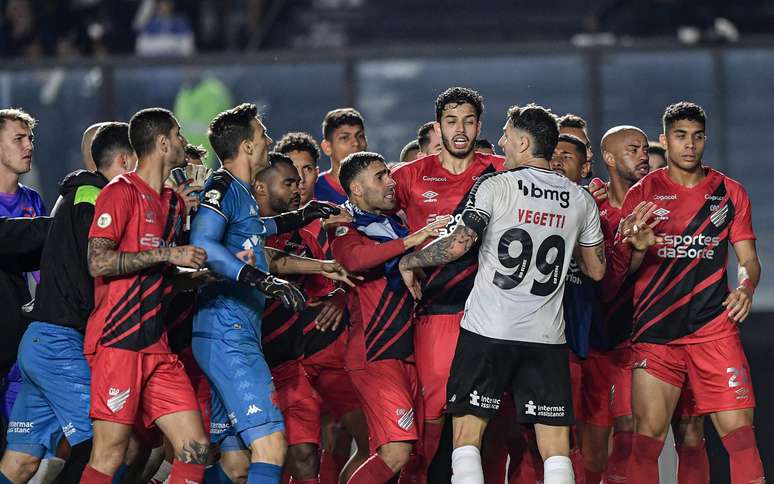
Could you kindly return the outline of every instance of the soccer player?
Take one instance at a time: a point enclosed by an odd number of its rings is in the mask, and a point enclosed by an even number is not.
[[[345,481],[368,457],[368,429],[358,399],[344,365],[348,329],[346,324],[326,325],[324,320],[311,321],[304,329],[304,356],[302,363],[315,389],[322,398],[322,411],[331,415],[334,421],[342,424],[334,443],[325,441],[321,458],[320,477],[324,484],[326,479],[337,482],[340,474]],[[288,133],[282,137],[276,146],[276,150],[287,155],[293,162],[301,179],[300,190],[301,198],[300,202],[303,206],[314,198],[314,183],[319,173],[318,162],[320,151],[314,138],[306,133]],[[303,229],[313,234],[326,257],[331,254],[327,233],[319,221],[314,221]],[[334,314],[337,307],[346,307],[346,295],[339,293],[327,299],[320,310],[321,314]],[[354,436],[357,449],[350,457],[351,440]],[[318,326],[326,327],[323,332]]]
[[[85,130],[82,136],[81,147],[81,152],[85,167],[87,171],[96,171],[97,169],[95,161],[92,156],[91,151],[91,145],[98,129],[103,125],[102,121],[91,125]]]
[[[405,212],[409,229],[417,231],[440,216],[453,215],[454,219],[446,230],[449,234],[460,219],[468,193],[480,176],[503,168],[503,158],[475,152],[475,143],[481,128],[480,119],[484,109],[483,97],[474,90],[461,87],[452,87],[440,94],[435,101],[436,121],[432,128],[440,140],[440,153],[424,157],[398,168],[395,172],[397,207]],[[464,302],[472,288],[477,266],[476,255],[472,253],[448,265],[433,269],[422,283],[424,298],[419,302],[414,334],[416,366],[422,390],[425,417],[422,450],[428,466],[438,447],[443,427],[446,402],[446,385],[464,308]]]
[[[35,190],[19,183],[20,176],[30,171],[34,149],[34,139],[33,130],[37,121],[27,113],[19,109],[0,109],[0,217],[32,217],[47,214],[42,199]],[[21,384],[21,375],[15,362],[19,344],[26,325],[26,319],[22,311],[22,306],[30,301],[31,297],[27,283],[28,273],[13,265],[4,268],[0,276],[0,292],[3,296],[4,307],[8,308],[9,313],[5,325],[7,333],[0,347],[0,377],[2,377],[2,394],[3,400],[0,404],[1,419],[6,422]],[[39,282],[36,272],[32,276]]]
[[[418,141],[415,139],[408,142],[403,148],[400,153],[399,157],[398,164],[406,163],[414,160],[422,156],[419,145]]]
[[[419,147],[420,156],[419,157],[431,155],[437,155],[442,151],[441,138],[435,127],[436,122],[431,121],[422,125],[417,132],[417,140]]]
[[[581,117],[575,114],[568,113],[558,119],[560,134],[568,134],[577,137],[585,144],[587,151],[586,158],[589,163],[592,163],[593,159],[593,152],[591,148],[591,144],[589,140],[587,122]]]
[[[494,145],[490,141],[486,139],[481,138],[476,140],[475,151],[485,154],[492,155],[497,155],[496,150]]]
[[[738,326],[749,314],[754,290],[760,278],[760,264],[756,252],[749,197],[739,183],[702,164],[706,138],[706,116],[701,106],[683,101],[667,107],[662,118],[664,128],[659,140],[667,149],[668,169],[655,171],[630,189],[623,203],[622,212],[631,215],[622,227],[617,254],[630,263],[630,271],[636,272],[634,303],[632,402],[635,425],[628,476],[629,483],[650,483],[658,480],[658,460],[672,415],[683,390],[688,384],[693,392],[695,412],[700,415],[709,414],[729,455],[732,483],[761,482],[765,479],[752,425],[755,400],[748,365],[740,339]],[[726,269],[729,242],[733,248],[739,264],[738,286],[729,292]]]
[[[480,453],[482,436],[488,422],[497,412],[505,390],[511,394],[521,423],[534,423],[538,446],[544,461],[545,484],[573,482],[573,472],[569,456],[569,427],[573,419],[568,360],[561,309],[565,279],[573,250],[578,250],[580,267],[594,280],[602,279],[605,269],[603,239],[595,203],[589,194],[566,178],[549,170],[549,160],[557,143],[558,127],[553,115],[541,106],[531,105],[510,108],[500,145],[505,151],[507,171],[481,177],[469,194],[467,206],[453,233],[401,259],[400,270],[405,282],[418,297],[414,269],[448,263],[462,256],[480,239],[479,266],[473,289],[467,301],[447,387],[448,413],[453,416],[454,448],[452,460],[454,484],[483,483]]]
[[[322,123],[323,140],[321,146],[324,153],[330,158],[332,168],[319,174],[315,187],[315,199],[340,204],[348,199],[339,181],[340,164],[345,157],[352,153],[368,150],[363,117],[355,108],[339,108],[328,112]]]
[[[88,251],[89,273],[96,279],[94,307],[87,324],[84,349],[92,371],[90,415],[93,420],[94,444],[90,460],[80,481],[86,483],[108,483],[123,461],[132,428],[136,422],[146,427],[156,425],[174,445],[176,458],[170,478],[171,482],[202,482],[208,451],[208,443],[193,390],[182,366],[170,349],[163,316],[166,309],[165,299],[171,292],[171,278],[173,265],[199,269],[206,261],[206,251],[191,245],[175,246],[181,234],[186,208],[181,197],[164,184],[172,169],[184,164],[184,140],[178,123],[171,112],[158,107],[138,111],[129,122],[129,139],[138,159],[137,170],[114,178],[101,192],[96,202],[94,221],[89,232]]]
[[[94,303],[93,279],[89,274],[87,260],[87,240],[94,213],[95,201],[101,189],[113,178],[135,168],[136,157],[129,141],[128,123],[101,123],[90,147],[98,170],[94,172],[80,170],[67,175],[61,185],[61,197],[58,201],[41,260],[41,284],[37,287],[34,306],[28,317],[34,321],[24,334],[19,353],[19,365],[23,376],[22,387],[12,413],[7,450],[0,464],[0,481],[25,482],[33,475],[44,455],[55,455],[60,438],[66,437],[71,448],[69,459],[71,474],[59,476],[66,482],[74,482],[79,479],[91,451],[92,426],[88,416],[91,372],[83,355],[83,332]]]
[[[654,171],[657,169],[662,168],[667,166],[666,151],[664,147],[661,143],[653,141],[649,141],[649,150],[648,150],[650,170]]]
[[[335,263],[292,258],[283,253],[275,253],[268,261],[264,251],[265,237],[298,229],[317,218],[326,217],[337,211],[335,207],[313,201],[298,210],[270,218],[260,218],[258,205],[252,194],[252,185],[259,170],[267,165],[268,146],[272,143],[254,105],[245,103],[217,115],[210,124],[208,136],[213,149],[223,164],[223,168],[213,173],[205,184],[200,208],[192,223],[191,241],[204,247],[210,256],[208,268],[226,280],[203,287],[199,292],[197,312],[194,319],[192,348],[197,362],[208,378],[213,396],[212,402],[213,441],[221,442],[221,454],[238,453],[244,445],[250,449],[248,480],[252,483],[279,482],[286,451],[283,418],[275,403],[275,393],[270,373],[261,350],[260,327],[265,295],[279,300],[287,307],[297,311],[302,310],[305,300],[303,294],[290,283],[269,274],[270,269],[283,273],[315,272],[333,278],[346,279],[346,273]],[[243,250],[254,250],[255,265],[247,264],[235,255]],[[215,465],[218,482],[233,479],[228,470]]]

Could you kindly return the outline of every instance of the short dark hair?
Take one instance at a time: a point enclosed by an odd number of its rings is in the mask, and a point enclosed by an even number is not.
[[[421,151],[420,144],[416,139],[408,142],[403,148],[400,153],[399,158],[399,162],[403,163],[409,160],[404,159],[408,156],[409,151],[414,150]]]
[[[571,113],[569,113],[562,116],[558,119],[559,128],[574,128],[583,130],[587,130],[587,123],[584,118],[578,115]]]
[[[431,131],[434,130],[434,122],[427,122],[420,127],[417,132],[417,136],[416,140],[418,144],[418,149],[423,150],[428,146]]]
[[[352,125],[359,126],[364,129],[364,120],[361,114],[354,108],[349,107],[347,108],[340,108],[329,111],[325,116],[322,125],[323,138],[326,140],[331,141],[331,137],[334,131],[341,126],[346,125]]]
[[[482,96],[476,91],[468,88],[460,87],[453,87],[446,90],[437,97],[435,102],[436,116],[436,121],[440,121],[442,117],[444,109],[448,104],[455,104],[457,105],[467,103],[472,105],[476,112],[477,119],[479,119],[484,110],[484,101]]]
[[[557,120],[548,108],[531,103],[524,106],[512,106],[508,111],[507,115],[509,121],[513,127],[527,132],[533,137],[535,144],[532,151],[532,155],[539,158],[550,159],[557,144],[559,133]]]
[[[300,151],[309,153],[316,164],[318,162],[320,155],[320,149],[315,139],[310,134],[303,132],[290,132],[282,136],[275,146],[275,150],[280,153],[286,154],[292,151]]]
[[[666,107],[665,111],[662,117],[662,121],[664,133],[676,122],[680,120],[686,120],[698,122],[706,126],[706,114],[702,107],[694,103],[686,101],[680,101],[680,102],[672,104]]]
[[[170,132],[178,123],[172,112],[166,109],[155,107],[141,110],[134,114],[130,120],[129,125],[129,137],[131,145],[138,157],[142,157],[152,152],[154,148],[156,137],[160,135],[168,135]]]
[[[649,141],[648,144],[649,153],[660,155],[662,157],[666,160],[666,150],[664,146],[660,143],[656,141]]]
[[[557,146],[559,142],[568,142],[574,145],[581,162],[581,164],[587,162],[587,151],[585,143],[581,139],[576,136],[568,134],[559,134],[557,141]]]
[[[117,151],[134,152],[129,137],[129,124],[122,122],[108,122],[102,124],[97,130],[93,139],[90,150],[93,159],[98,170],[107,168],[110,164]]]
[[[257,173],[257,179],[264,183],[267,179],[269,174],[273,172],[279,165],[287,165],[297,173],[294,165],[291,159],[287,155],[274,151],[270,151],[267,158],[268,165]]]
[[[258,110],[255,104],[249,103],[243,103],[233,108],[220,113],[210,122],[207,134],[211,145],[216,154],[221,161],[233,158],[237,155],[240,144],[246,140],[252,139],[254,133],[251,124],[253,120],[258,118]]]
[[[349,155],[343,159],[340,166],[339,179],[342,187],[348,196],[351,194],[350,186],[353,180],[365,169],[373,162],[380,162],[385,163],[385,159],[380,154],[372,152],[357,152]]]
[[[475,149],[488,149],[495,150],[494,146],[488,139],[484,138],[478,138],[475,142]]]
[[[190,158],[202,160],[206,157],[208,153],[207,149],[200,145],[194,145],[189,143],[185,147],[184,151],[186,156]]]

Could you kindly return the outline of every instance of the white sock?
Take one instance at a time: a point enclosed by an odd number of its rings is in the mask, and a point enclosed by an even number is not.
[[[161,483],[165,482],[171,473],[172,469],[172,463],[166,460],[163,460],[158,469],[152,478],[151,482],[156,483]]]
[[[469,445],[454,449],[452,455],[452,467],[453,473],[451,482],[454,484],[484,484],[483,470],[482,469],[480,451],[476,446]]]
[[[569,457],[561,456],[554,456],[544,460],[544,484],[574,484],[574,475],[571,461]]]
[[[65,460],[57,457],[53,457],[49,459],[43,459],[40,463],[39,468],[27,484],[48,484],[54,482],[57,477],[64,467],[65,465]]]

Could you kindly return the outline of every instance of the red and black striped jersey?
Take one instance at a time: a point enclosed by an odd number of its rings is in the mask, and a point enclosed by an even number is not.
[[[601,310],[597,317],[601,319],[593,321],[590,333],[590,344],[593,348],[604,351],[623,345],[628,345],[632,330],[633,313],[634,277],[628,277],[628,263],[620,264],[622,268],[617,271],[611,267],[611,262],[602,281],[597,287]],[[608,261],[614,261],[613,252],[615,248],[615,238],[622,216],[622,210],[611,205],[608,198],[598,203],[601,225],[605,240],[605,254]]]
[[[173,269],[170,264],[160,264],[123,276],[95,278],[95,306],[87,324],[84,350],[86,354],[95,353],[97,344],[147,353],[169,353],[170,349],[164,320],[166,301],[171,292],[171,284],[168,276]],[[160,194],[151,187],[134,171],[117,177],[102,190],[96,202],[95,215],[88,238],[106,238],[115,242],[119,252],[138,252],[176,245],[181,235],[185,211],[184,201],[171,189],[165,186]]]
[[[500,156],[476,153],[469,167],[461,174],[453,174],[443,167],[437,155],[430,155],[401,165],[393,174],[396,184],[397,208],[404,211],[410,231],[417,231],[441,216],[454,215],[452,221],[443,229],[441,236],[453,232],[459,222],[467,200],[467,196],[473,186],[481,176],[503,169],[504,158]],[[427,270],[427,277],[422,283],[423,299],[418,303],[417,314],[455,314],[462,311],[466,300],[472,289],[478,265],[477,250],[472,249],[460,258],[448,264]]]
[[[365,277],[362,281],[356,281],[356,288],[348,290],[348,306],[350,317],[350,329],[347,356],[347,367],[357,368],[367,361],[390,359],[406,360],[413,358],[413,323],[412,318],[413,300],[405,286],[401,283],[396,289],[389,286],[384,269],[384,263],[404,253],[405,247],[401,238],[380,243],[359,232],[353,225],[342,224],[328,228],[332,251],[336,260],[343,264],[348,271]]]
[[[622,209],[623,214],[630,213],[640,201],[657,203],[655,214],[659,221],[654,231],[665,239],[663,244],[657,244],[648,250],[636,275],[634,298],[634,325],[633,340],[661,344],[686,344],[722,338],[738,331],[737,326],[728,317],[728,310],[721,305],[729,293],[726,268],[729,244],[755,239],[751,221],[750,199],[741,184],[710,168],[704,168],[706,176],[695,187],[686,187],[669,179],[667,168],[663,168],[649,174],[632,187],[626,196]]]

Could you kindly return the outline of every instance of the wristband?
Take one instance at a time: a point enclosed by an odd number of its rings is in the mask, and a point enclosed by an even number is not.
[[[753,294],[755,291],[756,287],[749,278],[745,278],[740,281],[739,285],[748,288]]]

